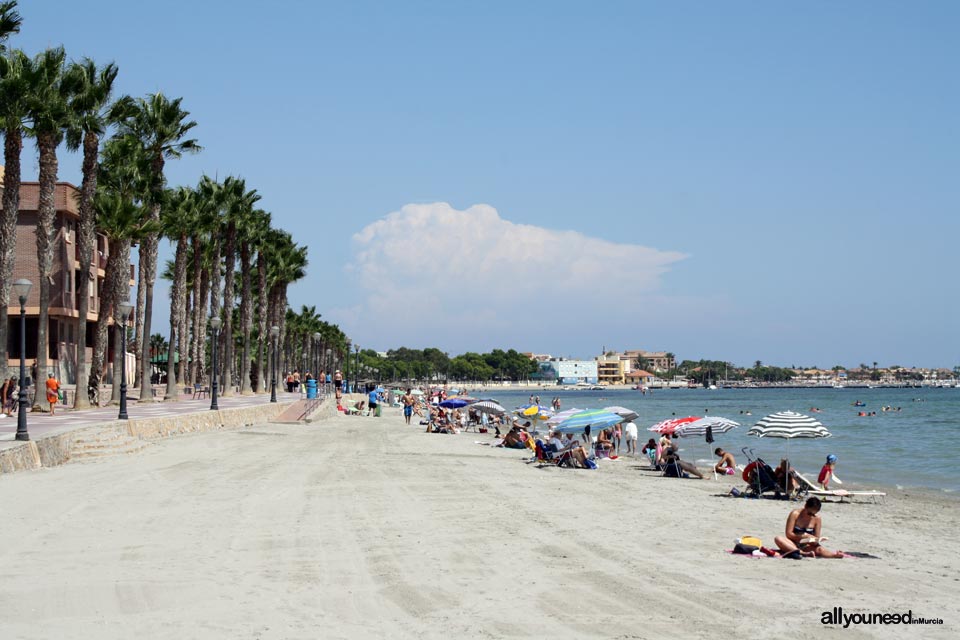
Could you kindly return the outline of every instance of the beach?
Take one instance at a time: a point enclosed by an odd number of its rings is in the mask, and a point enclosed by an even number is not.
[[[663,478],[630,458],[601,462],[597,471],[542,467],[524,462],[525,452],[478,445],[491,439],[487,434],[427,435],[421,426],[406,426],[395,408],[378,418],[338,416],[308,425],[259,425],[239,430],[174,437],[138,453],[1,477],[4,580],[0,581],[0,627],[5,638],[184,638],[463,638],[866,637],[950,638],[958,634],[958,562],[952,539],[960,521],[955,497],[922,491],[896,492],[880,504],[825,504],[821,513],[828,547],[873,554],[879,559],[806,560],[756,559],[728,554],[738,536],[755,534],[771,547],[794,503],[724,497],[736,483],[733,478],[698,480]],[[933,626],[823,625],[821,618],[838,606],[846,613],[903,613],[944,620]]]

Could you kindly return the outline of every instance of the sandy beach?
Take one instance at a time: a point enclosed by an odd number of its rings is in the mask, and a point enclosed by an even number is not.
[[[724,498],[734,481],[664,479],[631,459],[604,461],[597,472],[539,467],[523,462],[524,452],[479,446],[487,434],[434,435],[409,427],[393,408],[380,418],[338,417],[308,425],[260,425],[240,430],[170,438],[139,453],[0,477],[3,578],[0,582],[0,638],[612,638],[725,637],[759,638],[882,637],[953,638],[958,632],[958,562],[952,539],[960,521],[957,500],[928,493],[890,495],[883,504],[827,504],[821,513],[830,547],[875,554],[879,559],[803,560],[757,559],[727,555],[736,537],[752,533],[771,546],[793,505],[786,502]],[[901,613],[944,620],[940,626],[823,626],[820,616],[838,606],[846,612]]]

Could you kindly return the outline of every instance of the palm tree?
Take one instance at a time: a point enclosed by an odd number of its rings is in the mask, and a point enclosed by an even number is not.
[[[269,273],[268,277],[270,281],[269,307],[273,325],[280,326],[280,344],[285,344],[286,329],[287,289],[289,285],[305,276],[305,269],[307,265],[307,249],[294,243],[289,233],[280,231],[276,238],[278,244],[274,246],[269,256]]]
[[[13,34],[19,33],[22,21],[21,17],[16,10],[18,3],[16,0],[7,0],[0,3],[0,54],[6,51],[5,41]]]
[[[73,82],[64,77],[65,50],[61,47],[47,50],[35,56],[31,92],[27,100],[27,111],[32,124],[32,133],[35,138],[39,154],[39,198],[36,234],[39,281],[39,313],[37,337],[37,375],[40,380],[45,380],[47,371],[49,303],[54,248],[55,192],[58,167],[57,148],[64,136],[65,128],[69,122],[69,100]]]
[[[234,178],[226,178],[225,185],[229,195],[226,210],[226,237],[224,257],[225,261],[224,294],[223,303],[224,314],[223,333],[224,339],[223,360],[223,396],[233,396],[233,369],[234,351],[233,328],[233,306],[235,298],[234,277],[237,254],[238,228],[252,212],[254,204],[260,200],[260,195],[254,190],[247,190],[244,179]]]
[[[165,400],[177,400],[179,396],[179,381],[175,373],[175,354],[184,360],[187,356],[187,336],[181,332],[182,319],[185,315],[188,247],[188,237],[197,221],[196,193],[187,188],[181,187],[176,190],[168,193],[161,219],[164,235],[176,243],[172,292],[170,310],[170,336],[167,361],[167,384]]]
[[[0,122],[4,135],[4,156],[5,172],[3,176],[2,216],[0,216],[0,348],[1,362],[6,364],[8,353],[8,306],[16,249],[16,230],[18,217],[21,176],[20,158],[27,111],[27,101],[33,61],[21,51],[13,50],[0,58]]]
[[[116,114],[119,119],[120,133],[138,141],[150,163],[149,208],[151,221],[155,222],[157,231],[150,232],[143,237],[139,251],[140,276],[138,290],[138,340],[141,346],[141,400],[152,398],[152,389],[150,385],[150,364],[142,356],[151,328],[153,293],[157,269],[158,235],[161,206],[165,179],[164,170],[166,160],[178,158],[184,153],[194,153],[202,150],[195,139],[184,139],[197,122],[187,120],[189,113],[181,109],[181,98],[170,100],[160,92],[136,100],[126,97],[118,103]],[[141,288],[143,292],[143,308],[139,308]]]
[[[93,359],[93,372],[100,374],[105,362],[106,335],[108,322],[112,317],[116,331],[112,402],[119,401],[120,376],[116,374],[117,366],[123,366],[124,354],[120,353],[120,330],[126,319],[119,316],[119,303],[129,299],[129,268],[131,243],[150,233],[156,233],[160,224],[151,220],[142,207],[120,193],[101,189],[95,197],[94,204],[97,211],[99,229],[107,238],[109,251],[103,288],[100,299],[100,305]]]
[[[96,239],[96,213],[93,203],[98,183],[98,156],[101,136],[105,133],[108,123],[108,109],[113,84],[118,71],[116,65],[110,63],[99,69],[91,59],[87,58],[81,62],[71,64],[67,72],[76,80],[76,89],[70,99],[70,122],[66,137],[68,148],[74,150],[83,147],[82,178],[79,205],[80,219],[77,232],[77,247],[79,255],[79,278],[76,286],[78,302],[77,334],[78,338],[76,388],[82,392],[75,394],[75,408],[89,408],[88,395],[82,391],[88,386],[88,373],[86,367],[86,331],[89,309],[89,297],[86,292],[88,283],[93,277],[91,268]]]
[[[251,392],[251,334],[253,327],[252,272],[252,254],[266,232],[270,227],[271,217],[268,212],[261,210],[253,210],[239,228],[239,245],[241,280],[241,294],[240,313],[242,329],[242,342],[240,374],[240,394],[246,394]],[[258,371],[258,389],[262,389],[262,373]]]

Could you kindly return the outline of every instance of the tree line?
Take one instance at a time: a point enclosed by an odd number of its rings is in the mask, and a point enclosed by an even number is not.
[[[108,332],[112,324],[118,347],[121,328],[127,324],[118,307],[130,297],[129,266],[133,245],[137,246],[139,264],[132,347],[136,362],[134,386],[142,386],[141,399],[152,396],[150,334],[158,322],[169,321],[166,361],[166,399],[177,399],[179,387],[202,382],[209,374],[208,318],[222,318],[220,371],[227,396],[236,384],[241,392],[264,391],[272,372],[269,354],[270,327],[279,326],[278,345],[283,345],[279,368],[288,367],[310,340],[313,351],[329,350],[338,361],[346,353],[346,337],[338,327],[320,320],[314,308],[308,321],[288,310],[287,287],[306,276],[307,248],[294,242],[290,233],[272,226],[271,214],[258,206],[261,196],[240,177],[201,178],[196,185],[171,187],[166,183],[165,163],[203,150],[191,134],[196,125],[182,105],[182,98],[170,98],[159,92],[140,97],[112,95],[119,67],[112,62],[101,65],[90,59],[69,60],[63,47],[52,47],[33,56],[5,46],[9,38],[20,31],[22,21],[15,1],[0,2],[0,125],[3,129],[5,173],[0,228],[0,347],[6,364],[8,341],[8,308],[14,264],[21,178],[21,155],[25,139],[34,139],[39,161],[39,204],[36,230],[39,304],[37,367],[41,379],[48,370],[48,328],[51,276],[55,246],[55,189],[59,167],[57,153],[62,143],[82,156],[76,237],[78,250],[77,390],[88,387],[85,342],[89,297],[85,294],[88,282],[96,282],[95,250],[98,232],[107,239],[108,257],[100,295],[90,371],[95,385],[105,375]],[[161,238],[173,243],[175,258],[162,275],[172,282],[168,319],[154,318],[154,289],[158,272],[158,249]],[[77,408],[89,406],[86,393],[76,393]],[[113,376],[115,401],[119,394],[119,376]]]

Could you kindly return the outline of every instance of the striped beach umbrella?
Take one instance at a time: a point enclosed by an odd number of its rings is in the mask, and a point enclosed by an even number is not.
[[[554,426],[558,425],[568,418],[578,413],[585,411],[584,409],[572,408],[556,413],[545,422],[549,426]]]
[[[649,428],[649,431],[661,434],[668,434],[673,435],[677,428],[685,424],[694,422],[702,418],[698,416],[688,416],[688,417],[668,419],[656,424]]]
[[[831,433],[816,419],[796,412],[787,411],[767,415],[759,421],[748,431],[747,435],[759,437],[767,437],[791,439],[796,438],[817,438],[830,437]]]
[[[635,420],[640,417],[636,411],[620,406],[610,406],[604,408],[605,411],[619,415],[627,422]]]
[[[584,431],[588,426],[592,429],[601,430],[611,427],[624,421],[622,416],[602,410],[593,410],[591,411],[584,411],[571,416],[554,428],[554,432],[559,433],[579,433]]]
[[[540,405],[532,404],[517,409],[516,413],[520,416],[537,420],[548,420],[553,414],[552,409]]]
[[[470,405],[470,409],[482,413],[497,415],[502,415],[506,413],[506,409],[504,407],[494,400],[482,400]]]
[[[683,437],[704,436],[709,427],[713,433],[724,433],[741,425],[730,419],[719,417],[705,417],[698,420],[682,424],[674,430],[673,435]]]

